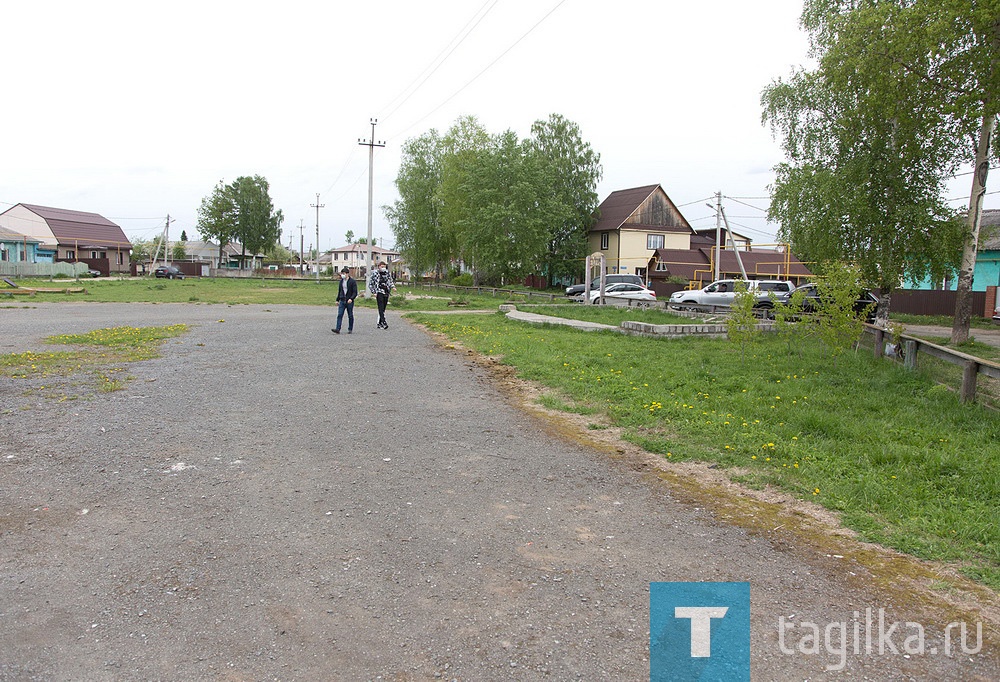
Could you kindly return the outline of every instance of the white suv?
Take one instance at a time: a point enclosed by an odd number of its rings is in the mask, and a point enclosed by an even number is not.
[[[700,290],[682,290],[671,295],[668,305],[674,309],[712,310],[716,308],[727,308],[731,306],[735,295],[737,283],[745,284],[749,290],[755,294],[757,301],[755,307],[761,309],[773,308],[772,292],[775,297],[791,291],[796,287],[789,281],[779,280],[745,280],[724,279],[716,281]]]

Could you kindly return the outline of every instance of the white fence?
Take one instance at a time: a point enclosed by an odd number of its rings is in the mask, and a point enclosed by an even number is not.
[[[87,264],[79,262],[75,263],[60,262],[54,263],[35,263],[0,261],[0,276],[19,278],[34,277],[49,278],[59,275],[71,277],[76,277],[87,272],[89,268]]]

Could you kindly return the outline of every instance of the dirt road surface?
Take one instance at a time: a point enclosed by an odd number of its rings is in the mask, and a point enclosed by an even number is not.
[[[943,616],[858,579],[860,569],[834,557],[793,550],[787,536],[749,532],[676,497],[666,484],[580,441],[562,438],[505,399],[482,368],[393,315],[389,332],[376,330],[374,312],[360,309],[354,335],[331,335],[334,309],[315,307],[64,303],[0,308],[0,354],[47,349],[43,337],[120,325],[191,324],[190,332],[163,345],[161,358],[129,365],[126,389],[103,394],[82,378],[0,379],[0,680],[646,680],[649,675],[649,585],[651,581],[750,581],[752,588],[752,679],[997,680],[1000,672],[988,648],[975,655],[847,653],[843,660],[823,647],[810,656],[805,626],[787,630],[782,652],[778,621],[819,624],[851,622],[855,612],[884,608],[886,621],[919,621],[927,627],[926,648],[940,647]]]

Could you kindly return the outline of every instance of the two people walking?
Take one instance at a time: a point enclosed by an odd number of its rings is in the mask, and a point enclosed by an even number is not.
[[[341,278],[339,283],[337,296],[338,310],[336,325],[331,331],[336,334],[341,334],[342,322],[346,311],[348,318],[348,334],[353,333],[354,319],[354,304],[358,295],[357,281],[350,276],[349,268],[345,266],[341,271]],[[369,294],[375,296],[377,302],[379,317],[377,327],[387,331],[388,325],[385,316],[385,310],[391,292],[396,288],[392,276],[384,262],[380,262],[377,268],[370,273],[367,284]]]

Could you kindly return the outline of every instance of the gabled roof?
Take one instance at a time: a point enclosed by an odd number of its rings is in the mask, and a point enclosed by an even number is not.
[[[979,250],[1000,250],[1000,209],[983,209],[980,229],[981,239],[979,246]]]
[[[43,219],[59,243],[65,245],[76,244],[79,248],[116,246],[124,248],[131,248],[131,244],[120,226],[95,213],[54,208],[21,203],[20,205],[34,213]]]
[[[28,242],[38,244],[43,243],[39,239],[16,232],[1,226],[0,227],[0,241],[9,242]]]
[[[673,203],[659,184],[656,184],[612,192],[598,207],[598,217],[590,232],[614,231],[625,228],[662,231],[680,231],[693,233],[691,226]],[[661,194],[667,214],[657,217],[638,214],[646,201],[653,199],[653,194]]]

